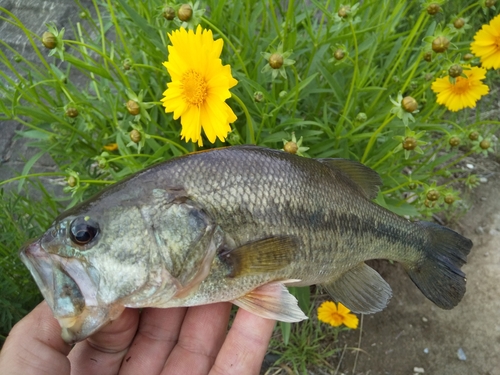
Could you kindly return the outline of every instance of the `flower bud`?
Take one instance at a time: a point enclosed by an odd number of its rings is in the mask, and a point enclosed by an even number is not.
[[[262,92],[260,91],[258,91],[254,93],[254,101],[258,103],[262,102],[264,100],[264,96]]]
[[[468,54],[465,54],[463,58],[464,58],[464,60],[468,61],[474,58],[474,55],[470,53],[466,53]]]
[[[468,136],[470,140],[474,141],[478,139],[479,137],[479,133],[476,131],[470,132]]]
[[[462,18],[457,18],[453,23],[454,27],[457,29],[461,29],[465,24],[465,20]]]
[[[77,117],[79,113],[77,109],[73,107],[68,107],[65,113],[68,117],[73,118]]]
[[[333,55],[336,60],[342,60],[345,56],[345,51],[342,49],[337,49],[334,53]]]
[[[357,122],[364,123],[366,120],[367,122],[367,117],[366,113],[362,112],[358,113],[355,119]]]
[[[441,53],[446,51],[449,47],[450,43],[449,39],[444,36],[437,36],[432,42],[432,50],[437,53]]]
[[[182,4],[179,9],[177,15],[180,20],[186,22],[190,20],[192,16],[193,12],[191,5],[187,4]]]
[[[135,143],[139,143],[141,140],[141,135],[139,131],[135,129],[133,129],[130,133],[129,135],[131,140]]]
[[[429,208],[433,208],[435,206],[435,202],[433,201],[431,201],[427,199],[424,201],[424,205]]]
[[[463,72],[463,69],[461,65],[457,64],[453,64],[449,69],[448,72],[449,76],[455,78],[461,76]]]
[[[16,55],[14,56],[14,60],[17,64],[18,63],[22,61],[22,57],[20,55]]]
[[[427,192],[426,197],[429,201],[437,201],[439,199],[440,195],[439,191],[432,189]]]
[[[490,8],[494,6],[496,2],[496,0],[486,0],[485,2],[485,6],[488,8]]]
[[[281,54],[277,52],[275,53],[274,53],[270,56],[268,61],[271,68],[275,69],[279,69],[283,66],[284,60],[282,54]]]
[[[417,188],[417,184],[415,182],[411,182],[410,184],[409,182],[408,188],[411,190],[415,190]]]
[[[132,60],[130,58],[126,58],[126,60],[125,58],[122,64],[123,69],[128,71],[129,70],[131,69],[132,65]]]
[[[455,197],[453,195],[449,194],[447,194],[444,199],[444,201],[445,203],[450,205],[450,204],[454,203],[455,199]]]
[[[401,104],[402,108],[407,112],[411,113],[415,112],[418,108],[418,104],[416,100],[412,97],[411,96],[407,96],[402,99]]]
[[[75,177],[73,176],[69,176],[68,180],[67,178],[67,183],[69,187],[75,187],[77,183],[77,181]]]
[[[486,150],[490,148],[491,144],[489,140],[484,139],[484,140],[481,141],[480,144],[479,143],[481,149]]]
[[[138,115],[140,112],[140,107],[138,103],[136,101],[132,100],[128,100],[126,104],[127,111],[132,115]]]
[[[294,154],[296,154],[298,150],[298,147],[296,143],[291,141],[288,141],[284,146],[284,150],[289,153]]]
[[[430,62],[432,61],[432,52],[430,51],[426,51],[428,52],[425,52],[423,57],[425,61]]]
[[[454,136],[449,139],[449,144],[451,147],[455,147],[459,146],[461,142],[459,137]]]
[[[410,151],[414,150],[417,146],[417,141],[415,138],[411,137],[406,137],[403,142],[403,149]]]
[[[338,15],[341,18],[346,18],[349,14],[351,10],[350,6],[343,6],[339,8]]]
[[[170,6],[167,6],[163,8],[163,10],[162,14],[165,19],[169,21],[173,20],[175,17],[175,10],[174,8]]]
[[[57,40],[56,36],[52,33],[47,31],[42,34],[42,44],[48,49],[52,49],[56,48],[57,44]]]
[[[433,15],[437,14],[440,10],[441,8],[439,4],[435,3],[431,3],[427,8],[427,12],[429,15]]]
[[[88,16],[87,12],[83,11],[79,13],[79,17],[82,19],[88,18],[86,17]]]

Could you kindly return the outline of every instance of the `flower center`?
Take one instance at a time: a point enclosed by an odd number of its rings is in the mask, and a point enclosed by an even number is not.
[[[345,317],[336,312],[332,312],[331,315],[331,317],[334,322],[337,326],[340,326],[343,322]]]
[[[457,94],[462,94],[468,91],[470,86],[469,80],[462,77],[457,77],[454,85],[453,86],[453,92]]]
[[[199,106],[203,104],[207,96],[207,83],[203,76],[193,70],[190,70],[183,74],[182,81],[182,91],[185,101],[191,105],[195,106]]]

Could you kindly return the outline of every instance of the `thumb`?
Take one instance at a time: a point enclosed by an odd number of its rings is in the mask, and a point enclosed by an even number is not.
[[[67,355],[72,348],[61,339],[61,329],[57,321],[45,301],[38,305],[35,309],[15,325],[8,336],[0,353],[0,374],[7,375],[51,375],[55,374],[66,375],[70,375],[70,364]]]

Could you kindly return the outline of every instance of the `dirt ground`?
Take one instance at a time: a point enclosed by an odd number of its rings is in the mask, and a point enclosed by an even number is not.
[[[338,374],[361,375],[410,375],[414,374],[437,375],[500,375],[500,164],[493,162],[489,166],[489,179],[474,191],[470,210],[453,226],[455,230],[472,239],[474,246],[463,269],[467,275],[467,292],[459,305],[450,311],[441,310],[426,299],[414,285],[400,266],[381,261],[376,263],[375,267],[393,288],[393,296],[387,308],[378,314],[364,316],[361,329],[344,336],[347,348],[360,348],[360,350],[346,349]]]

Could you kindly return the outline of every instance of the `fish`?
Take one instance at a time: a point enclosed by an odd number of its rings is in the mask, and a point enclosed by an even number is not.
[[[372,259],[388,259],[402,264],[411,279],[427,298],[442,309],[450,309],[458,304],[466,291],[466,278],[462,268],[473,245],[471,241],[451,229],[426,221],[409,221],[374,203],[383,180],[375,171],[356,161],[330,158],[314,159],[256,146],[244,145],[209,150],[181,156],[148,168],[103,190],[92,198],[62,213],[45,233],[22,248],[20,254],[62,329],[62,338],[69,343],[81,341],[118,316],[126,308],[194,306],[228,301],[259,316],[286,322],[297,322],[307,318],[286,286],[321,285],[332,298],[357,313],[369,314],[384,310],[392,294],[390,285],[364,261]]]

